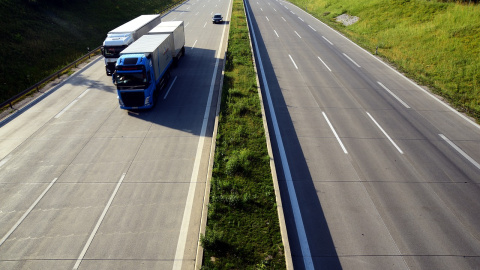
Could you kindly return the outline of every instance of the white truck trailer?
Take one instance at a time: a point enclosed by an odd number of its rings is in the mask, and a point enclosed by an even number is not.
[[[115,70],[115,65],[121,51],[122,51],[131,44],[142,36],[146,34],[160,23],[161,23],[161,16],[157,14],[158,15],[142,15],[108,32],[107,37],[103,43],[102,50],[102,54],[105,58],[106,74],[110,76]]]
[[[148,35],[165,34],[171,34],[173,37],[173,44],[171,44],[171,51],[174,65],[176,65],[179,58],[185,54],[185,42],[184,21],[164,21],[157,25],[156,27],[149,31]]]

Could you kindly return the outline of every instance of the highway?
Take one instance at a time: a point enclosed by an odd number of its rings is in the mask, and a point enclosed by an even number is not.
[[[213,13],[220,12],[228,22],[231,8],[231,0],[190,0],[163,16],[162,21],[181,20],[185,22],[186,54],[171,72],[171,79],[161,94],[155,108],[148,111],[126,111],[119,108],[116,91],[111,78],[105,75],[103,57],[99,57],[39,99],[1,123],[0,134],[0,269],[193,269],[201,260],[198,245],[200,230],[205,224],[204,206],[209,169],[211,165],[214,124],[229,27],[228,23],[213,25],[211,19]]]
[[[289,2],[278,0],[245,0],[252,34],[253,46],[273,148],[292,256],[295,269],[480,269],[480,127],[372,55]]]

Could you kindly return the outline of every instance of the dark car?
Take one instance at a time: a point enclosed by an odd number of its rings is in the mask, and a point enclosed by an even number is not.
[[[215,25],[217,23],[221,23],[223,20],[223,18],[221,14],[220,13],[216,13],[216,15],[215,13],[212,19],[212,21]]]

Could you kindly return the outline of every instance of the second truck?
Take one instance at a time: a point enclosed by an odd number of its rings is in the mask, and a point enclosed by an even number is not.
[[[103,43],[102,50],[102,54],[105,58],[105,62],[106,74],[111,76],[115,69],[115,64],[119,56],[120,52],[155,27],[161,22],[161,15],[142,15],[108,32],[107,37]]]

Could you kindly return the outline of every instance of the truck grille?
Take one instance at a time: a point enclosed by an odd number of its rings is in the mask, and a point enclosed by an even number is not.
[[[121,98],[123,102],[126,107],[140,107],[144,106],[144,102],[145,98],[144,96],[144,92],[121,92]]]

